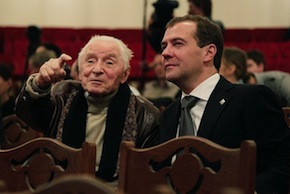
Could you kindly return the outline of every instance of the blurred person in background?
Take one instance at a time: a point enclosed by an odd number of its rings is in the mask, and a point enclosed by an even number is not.
[[[35,53],[43,52],[44,51],[50,51],[54,52],[54,53],[56,57],[60,57],[60,56],[62,53],[61,49],[56,44],[52,43],[41,43],[36,49]],[[66,72],[66,75],[65,79],[71,79],[70,74],[71,69],[69,65],[65,65],[64,68]]]
[[[232,83],[236,83],[243,84],[244,80],[247,75],[247,59],[246,52],[242,50],[237,47],[225,47],[223,51],[220,69],[219,68],[219,73],[229,81]]]
[[[33,53],[35,53],[35,52],[37,48],[41,43],[41,39],[42,31],[39,27],[34,25],[31,25],[27,27],[26,31],[26,35],[29,43],[28,45],[26,57],[26,63],[28,63],[28,60]]]
[[[254,73],[260,73],[265,71],[266,61],[265,63],[264,53],[263,55],[262,51],[256,50],[250,50],[246,52],[247,56],[247,72]]]
[[[36,53],[39,52],[46,50],[50,50],[54,52],[56,56],[56,57],[60,57],[60,56],[62,53],[61,49],[56,45],[52,43],[43,43],[39,44],[35,51]]]
[[[247,67],[248,75],[249,75],[246,82],[249,84],[255,84],[267,86],[269,88],[274,92],[278,99],[282,107],[290,106],[290,77],[289,73],[281,71],[275,70],[271,70],[265,71],[266,62],[264,56],[263,52],[258,50],[251,50],[247,52]]]
[[[166,23],[171,19],[174,17],[174,9],[176,9],[179,5],[178,1],[176,0],[158,0],[153,4],[154,8],[154,11],[150,17],[146,36],[150,44],[156,53],[160,53],[161,50],[160,43],[162,39],[165,29]]]
[[[154,105],[158,107],[161,110],[169,105],[177,96],[180,90],[179,89],[176,85],[171,82],[167,81],[165,75],[165,70],[163,64],[163,57],[161,54],[157,54],[156,56],[155,54],[154,60],[149,64],[149,68],[153,69],[155,74],[155,76],[154,80],[146,82],[143,90],[141,93],[142,95],[154,103]]]
[[[43,51],[35,52],[29,59],[29,75],[39,72],[40,67],[47,61],[52,58],[56,58],[57,57],[54,51],[50,50],[41,50]]]
[[[255,84],[262,85],[266,86],[272,90],[277,97],[279,102],[280,102],[281,107],[290,107],[290,74],[286,72],[278,71],[264,71],[266,72],[256,73],[248,73],[249,75],[248,79],[246,82],[249,84]]]

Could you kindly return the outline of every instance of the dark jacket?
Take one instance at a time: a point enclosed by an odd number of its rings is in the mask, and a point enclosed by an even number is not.
[[[274,95],[271,90],[263,86],[259,86],[255,85],[249,86],[241,84],[231,84],[223,78],[221,78],[211,95],[204,111],[198,131],[198,136],[204,137],[226,147],[235,148],[239,147],[241,142],[246,139],[250,139],[255,141],[257,145],[257,169],[256,190],[258,194],[273,193],[288,193],[290,169],[290,131],[285,122],[283,117],[283,113]],[[160,120],[160,143],[166,141],[175,137],[177,131],[178,121],[180,114],[180,99],[176,99],[165,111]]]
[[[15,114],[14,113],[15,99],[13,97],[9,97],[9,100],[4,103],[1,107],[2,115],[3,118],[9,115]]]
[[[68,145],[74,147],[79,148],[85,140],[85,135],[87,111],[88,108],[83,88],[81,86],[80,82],[70,80],[66,80],[57,83],[52,88],[50,94],[38,99],[32,98],[28,92],[23,88],[18,97],[16,103],[16,114],[33,128],[45,132],[46,136],[56,137],[60,129],[62,132],[61,140]],[[115,172],[118,156],[120,144],[122,140],[127,140],[134,141],[137,147],[148,147],[155,144],[159,125],[158,121],[159,117],[159,111],[150,101],[138,96],[134,96],[126,83],[121,85],[117,93],[113,98],[108,109],[102,156],[98,173],[98,176],[106,180],[110,180]]]

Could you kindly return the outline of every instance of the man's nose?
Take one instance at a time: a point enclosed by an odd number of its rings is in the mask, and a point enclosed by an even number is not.
[[[171,49],[168,47],[167,47],[163,49],[162,54],[162,55],[164,59],[165,60],[171,57],[172,53]]]
[[[96,62],[93,67],[92,73],[93,72],[94,73],[98,73],[103,72],[103,67],[101,63],[102,62]]]

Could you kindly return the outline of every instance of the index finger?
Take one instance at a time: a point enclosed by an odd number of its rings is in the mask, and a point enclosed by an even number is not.
[[[58,58],[59,62],[61,68],[65,66],[66,63],[65,62],[73,59],[72,58],[72,57],[68,55],[63,53],[64,54],[60,54],[62,55]]]

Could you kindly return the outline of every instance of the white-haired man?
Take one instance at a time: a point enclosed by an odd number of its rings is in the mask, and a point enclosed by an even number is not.
[[[66,74],[63,68],[65,62],[71,60],[70,56],[66,54],[62,54],[59,58],[51,59],[42,65],[39,72],[30,76],[18,98],[16,108],[17,115],[24,120],[32,127],[39,130],[44,131],[46,135],[56,138],[68,145],[76,148],[80,147],[85,140],[97,143],[97,154],[96,175],[101,178],[107,181],[112,181],[116,179],[120,141],[125,140],[135,141],[136,147],[147,147],[154,144],[158,127],[159,111],[148,100],[144,99],[140,96],[133,95],[127,83],[130,72],[130,60],[132,56],[132,52],[121,40],[108,36],[94,36],[89,41],[82,49],[78,56],[79,74],[80,81],[70,80],[63,80]]]

